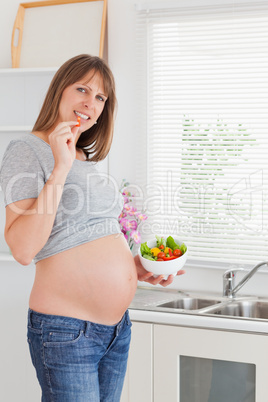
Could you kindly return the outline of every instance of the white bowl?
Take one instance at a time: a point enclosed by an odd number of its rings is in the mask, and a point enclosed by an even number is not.
[[[167,261],[153,261],[142,257],[141,252],[139,246],[138,252],[139,258],[142,265],[148,272],[152,272],[156,278],[159,275],[165,275],[165,279],[170,275],[176,275],[178,271],[182,269],[186,262],[188,255],[188,247],[184,254],[180,257]],[[147,241],[148,248],[152,248],[156,246],[156,239],[154,239]],[[175,242],[180,246],[183,242],[174,237]]]

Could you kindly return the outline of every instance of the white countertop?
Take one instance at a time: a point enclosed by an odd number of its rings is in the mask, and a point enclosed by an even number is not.
[[[142,287],[143,288],[138,288],[135,296],[129,308],[130,317],[132,321],[137,321],[158,324],[172,325],[202,328],[207,328],[232,331],[237,331],[266,334],[268,335],[268,320],[264,319],[253,319],[255,318],[217,316],[195,313],[178,312],[178,309],[173,312],[160,311],[153,311],[155,306],[160,303],[164,303],[183,296],[180,292],[172,290],[165,290],[148,288]],[[208,297],[207,295],[203,295],[203,297]],[[189,292],[191,296],[193,295]]]

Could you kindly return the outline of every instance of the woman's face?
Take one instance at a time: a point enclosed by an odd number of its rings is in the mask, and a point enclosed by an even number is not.
[[[102,78],[98,72],[92,76],[92,72],[89,72],[89,74],[81,79],[81,80],[67,87],[63,92],[59,108],[59,119],[57,123],[65,121],[76,121],[78,116],[80,116],[80,125],[79,129],[81,133],[90,128],[94,125],[101,114],[104,108],[105,103],[107,99],[103,86],[103,82]]]

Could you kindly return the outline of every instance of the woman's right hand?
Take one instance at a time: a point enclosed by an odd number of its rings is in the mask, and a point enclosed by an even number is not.
[[[79,134],[79,127],[76,126],[77,121],[60,122],[55,128],[49,135],[49,143],[54,157],[55,163],[54,167],[61,167],[70,170],[72,166],[73,162],[76,157],[76,145]]]

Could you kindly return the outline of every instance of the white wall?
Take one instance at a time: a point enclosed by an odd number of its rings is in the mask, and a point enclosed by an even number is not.
[[[136,76],[135,41],[135,0],[108,0],[108,57],[110,66],[114,74],[117,88],[118,106],[118,111],[114,139],[109,159],[110,168],[110,172],[120,183],[123,178],[135,183],[136,177],[135,171],[136,155],[140,148],[139,136],[136,129],[138,120],[136,102],[137,103],[135,81]]]

